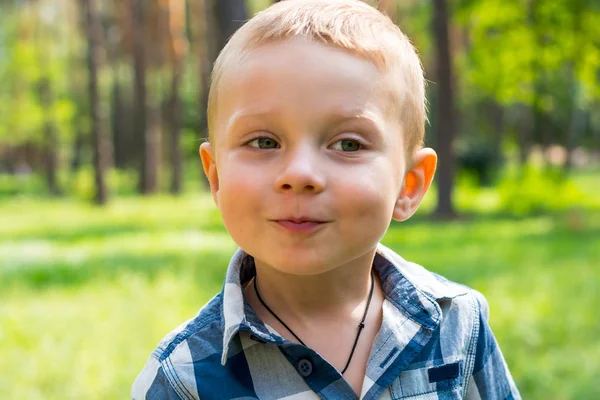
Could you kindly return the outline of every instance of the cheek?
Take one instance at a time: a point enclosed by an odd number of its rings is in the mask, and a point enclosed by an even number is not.
[[[246,174],[240,170],[235,171],[226,169],[220,173],[220,184],[218,196],[219,203],[219,207],[224,223],[230,233],[237,232],[243,232],[250,228],[248,224],[250,220],[249,216],[257,216],[262,214],[260,209],[261,193],[264,193],[263,186],[259,180],[255,178],[250,174]]]
[[[396,198],[395,191],[396,186],[394,180],[389,173],[384,173],[382,169],[374,169],[374,171],[364,175],[353,183],[345,183],[339,187],[339,191],[335,197],[339,200],[338,205],[341,211],[345,214],[353,217],[361,223],[367,223],[371,225],[383,225],[387,226],[391,217]]]

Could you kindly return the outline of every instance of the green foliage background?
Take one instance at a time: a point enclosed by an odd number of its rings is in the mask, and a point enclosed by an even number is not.
[[[142,198],[124,195],[102,210],[76,199],[57,201],[26,196],[0,199],[0,385],[2,399],[102,399],[127,397],[133,380],[160,339],[177,325],[194,315],[205,302],[220,291],[229,258],[236,247],[225,230],[209,194],[189,194],[181,198],[164,197]],[[600,395],[596,377],[600,367],[600,325],[595,306],[600,303],[600,193],[598,186],[600,170],[577,174],[572,182],[586,204],[520,216],[502,212],[501,195],[497,189],[477,190],[464,178],[455,194],[464,219],[447,222],[436,221],[427,216],[434,204],[430,193],[421,211],[406,223],[393,223],[383,241],[406,258],[419,263],[436,272],[481,291],[490,301],[492,326],[524,399],[597,399]],[[560,197],[552,191],[547,197]]]
[[[77,132],[89,133],[85,39],[77,21],[78,1],[37,0],[0,2],[0,151],[24,145],[44,148],[44,124],[50,121],[58,136],[59,183],[65,197],[49,199],[40,169],[21,175],[0,174],[0,399],[98,399],[127,398],[133,380],[160,339],[180,323],[195,315],[201,306],[221,289],[226,266],[235,246],[225,230],[209,195],[203,190],[197,158],[199,117],[198,60],[193,53],[186,59],[182,90],[183,114],[182,146],[185,162],[185,194],[181,197],[158,196],[147,198],[136,197],[137,172],[131,167],[110,171],[107,180],[115,198],[105,209],[88,204],[94,193],[90,143],[85,150],[82,169],[67,169]],[[593,155],[600,141],[600,3],[595,0],[453,0],[451,6],[453,52],[459,127],[456,152],[496,156],[491,181],[483,185],[474,174],[460,170],[454,200],[462,217],[452,221],[437,221],[432,218],[437,188],[433,187],[417,215],[405,224],[392,224],[383,242],[408,259],[484,293],[491,305],[491,324],[524,399],[600,399],[600,321],[595,307],[600,302],[600,170],[591,163],[569,174],[556,166],[531,162],[516,168],[521,135],[528,131],[532,113],[545,117],[545,138],[530,137],[531,144],[575,144]],[[431,33],[432,2],[397,0],[397,22],[420,51],[429,81],[430,121],[427,140],[435,144],[436,98],[434,43]],[[100,88],[105,116],[112,82],[119,74],[126,100],[131,100],[131,61],[126,54],[112,61],[108,50],[100,70]],[[504,115],[502,127],[490,120],[489,106],[500,108]],[[39,88],[46,81],[53,92],[50,104],[43,103]],[[249,0],[251,14],[265,8],[270,0]],[[169,186],[167,170],[161,169],[161,190]],[[154,87],[166,92],[166,82],[153,82]],[[110,17],[110,1],[101,10]]]

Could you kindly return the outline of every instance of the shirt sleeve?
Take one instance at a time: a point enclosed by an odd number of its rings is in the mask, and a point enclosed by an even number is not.
[[[131,396],[131,400],[156,400],[160,399],[171,400],[181,400],[181,397],[176,393],[166,377],[163,369],[159,362],[155,357],[151,356],[147,363],[134,382],[132,387]]]
[[[476,347],[476,351],[473,371],[469,381],[468,389],[465,399],[470,400],[520,400],[521,397],[511,375],[501,351],[488,323],[489,313],[488,303],[482,294],[475,292],[479,308],[479,327]]]

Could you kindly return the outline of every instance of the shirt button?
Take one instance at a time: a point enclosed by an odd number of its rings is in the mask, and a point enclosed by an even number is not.
[[[312,363],[308,360],[307,359],[303,359],[298,362],[297,369],[301,376],[306,377],[310,376],[312,372],[313,368],[313,367]]]

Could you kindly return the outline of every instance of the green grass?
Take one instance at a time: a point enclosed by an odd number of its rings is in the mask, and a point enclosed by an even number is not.
[[[209,195],[188,195],[181,198],[164,197],[115,199],[105,210],[77,200],[37,200],[13,198],[0,202],[0,399],[92,399],[127,398],[132,382],[160,338],[180,323],[193,316],[202,305],[220,290],[228,259],[236,247],[224,229]],[[600,322],[596,308],[600,301],[600,208],[590,208],[530,217],[512,217],[489,213],[454,222],[436,222],[422,214],[404,224],[393,223],[383,242],[405,257],[451,279],[472,286],[485,294],[491,306],[491,325],[525,399],[600,399],[597,373],[600,369]],[[581,176],[578,184],[598,199],[598,174]]]

